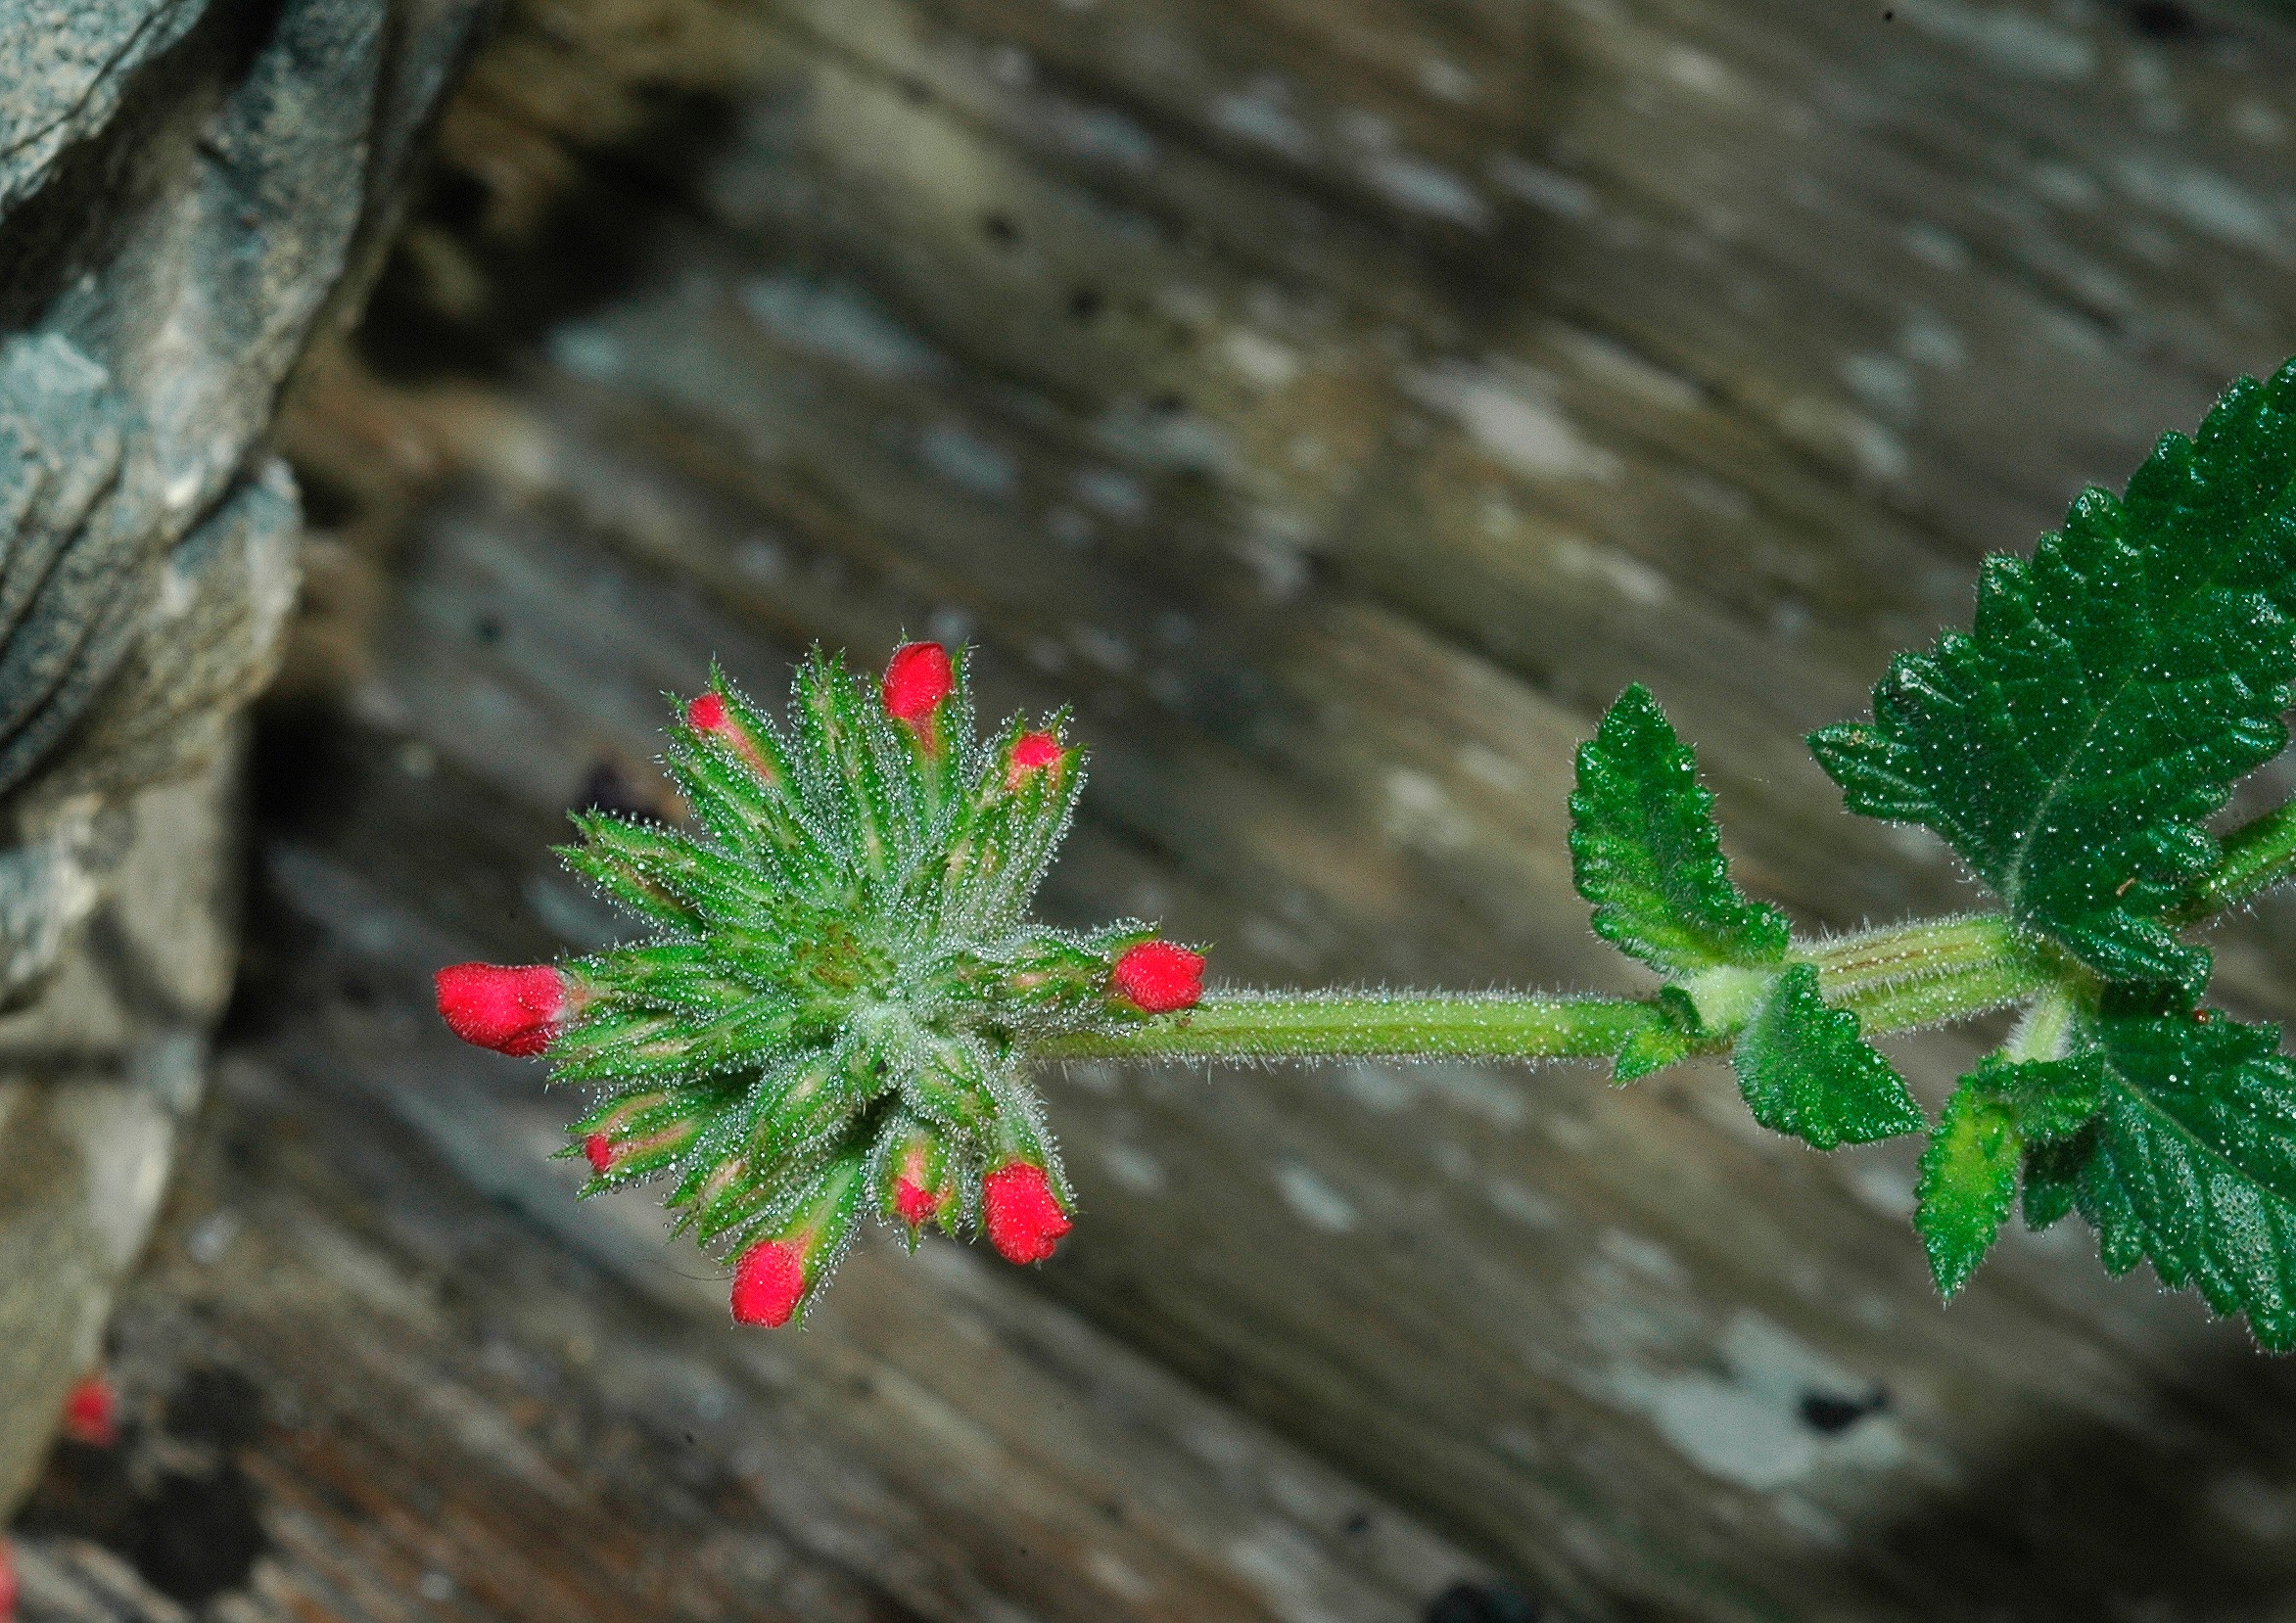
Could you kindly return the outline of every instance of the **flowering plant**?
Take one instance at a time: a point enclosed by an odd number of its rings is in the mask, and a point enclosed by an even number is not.
[[[1035,1062],[1089,1057],[1241,1059],[1356,1055],[1609,1059],[1621,1084],[1698,1054],[1728,1054],[1755,1118],[1820,1149],[1925,1132],[1915,1222],[1942,1291],[1961,1288],[2017,1204],[2037,1228],[2080,1212],[2116,1274],[2145,1260],[2280,1351],[2296,1345],[2296,1071],[2273,1027],[2236,1022],[2204,1003],[2211,955],[2191,935],[2296,871],[2296,802],[2222,833],[2207,827],[2239,779],[2280,752],[2296,681],[2296,361],[2266,383],[2235,382],[2192,438],[2165,435],[2121,497],[2090,488],[2030,558],[1991,557],[1981,572],[1974,627],[1898,658],[1875,690],[1872,719],[1821,729],[1809,743],[1853,812],[1932,828],[1998,901],[1996,909],[1811,940],[1734,886],[1694,759],[1646,689],[1628,687],[1578,753],[1570,852],[1597,934],[1659,972],[1662,988],[1642,998],[1521,995],[1203,993],[1201,953],[1129,922],[1080,936],[1032,924],[1027,905],[1066,828],[1084,774],[1059,717],[976,738],[961,656],[911,642],[872,684],[818,653],[800,668],[785,724],[717,675],[673,727],[667,765],[693,817],[690,831],[585,812],[565,859],[653,935],[557,967],[454,966],[439,973],[440,1009],[459,1036],[512,1054],[539,1054],[596,1096],[566,1153],[587,1158],[593,1191],[663,1178],[677,1221],[731,1256],[737,1320],[781,1324],[820,1286],[867,1211],[904,1229],[980,1228],[1015,1263],[1044,1259],[1070,1226],[1074,1200],[1028,1075]],[[2006,1042],[1962,1078],[1934,1125],[1870,1037],[2012,1006],[2023,1010]]]

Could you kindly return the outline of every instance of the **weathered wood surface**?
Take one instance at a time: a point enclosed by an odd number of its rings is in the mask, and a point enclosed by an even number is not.
[[[1619,684],[1645,677],[1701,746],[1744,878],[1816,927],[1951,904],[1964,894],[1933,844],[1844,818],[1797,735],[1855,710],[1890,650],[1962,615],[1979,554],[2031,542],[2085,479],[2123,479],[2160,427],[2190,423],[2224,379],[2296,350],[2296,34],[2245,8],[1829,0],[1559,0],[1553,4],[538,0],[516,11],[448,121],[439,203],[412,232],[364,343],[309,377],[289,447],[338,533],[319,548],[293,726],[275,727],[262,879],[294,1001],[335,1039],[295,1063],[359,1080],[482,1180],[533,1177],[480,1154],[533,1121],[522,1074],[456,1067],[425,1033],[423,971],[450,955],[536,955],[607,927],[541,853],[568,804],[653,796],[652,727],[712,655],[766,691],[810,638],[879,656],[903,629],[978,638],[990,709],[1072,701],[1097,757],[1083,825],[1048,895],[1055,916],[1159,915],[1239,981],[1633,984],[1586,936],[1560,841],[1570,749]],[[1214,1075],[1084,1069],[1051,1088],[1087,1208],[1043,1292],[1590,1618],[2262,1618],[2296,1606],[2296,1374],[2143,1278],[2104,1280],[2081,1232],[2013,1237],[1950,1312],[1938,1308],[1909,1229],[1906,1147],[1818,1157],[1759,1136],[1713,1067],[1615,1094],[1594,1073],[1426,1067]],[[869,1263],[836,1287],[829,1324],[897,1313],[914,1357],[957,1344],[938,1267]],[[2273,903],[2222,938],[2229,990],[2260,1013],[2291,1006],[2290,906]],[[1931,1100],[1979,1040],[1950,1033],[1897,1045]],[[830,1330],[708,1357],[812,1362]],[[868,1428],[827,1388],[797,1398],[838,1439]]]

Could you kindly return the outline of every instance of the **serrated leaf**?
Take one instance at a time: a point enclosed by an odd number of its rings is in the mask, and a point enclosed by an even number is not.
[[[1800,1137],[1821,1150],[1920,1130],[1927,1123],[1902,1080],[1884,1056],[1861,1040],[1855,1015],[1823,1004],[1815,966],[1798,963],[1781,973],[1739,1038],[1733,1063],[1748,1106],[1761,1126]]]
[[[1973,1078],[1967,1078],[1952,1093],[1920,1160],[1914,1220],[1941,1293],[1949,1299],[1971,1275],[1994,1241],[2014,1202],[2024,1142],[2012,1105]]]
[[[1711,813],[1713,795],[1697,780],[1694,753],[1682,743],[1648,690],[1634,683],[1616,701],[1576,757],[1576,787],[1570,799],[1573,878],[1580,895],[1594,904],[1593,929],[1607,941],[1665,972],[1684,973],[1725,964],[1761,965],[1781,960],[1789,941],[1789,923],[1776,908],[1748,901],[1731,882]]]
[[[2043,537],[2031,561],[1996,556],[1982,571],[1973,631],[1943,635],[1930,652],[1900,655],[1874,692],[1874,720],[1825,728],[1809,742],[1854,812],[1929,825],[2000,896],[2014,918],[2051,936],[2107,977],[2200,984],[2207,953],[2180,942],[2158,916],[2218,850],[2198,824],[2224,804],[2231,783],[2280,751],[2296,658],[2296,366],[2294,361],[2266,385],[2242,378],[2225,394],[2192,440],[2168,434],[2131,481],[2124,500],[2091,488],[2075,501],[2063,530]]]
[[[2123,1274],[2144,1259],[2171,1287],[2193,1286],[2220,1313],[2245,1315],[2258,1341],[2276,1352],[2296,1347],[2296,1063],[2279,1052],[2277,1028],[2183,1015],[2102,1019],[2099,1024],[2104,1060],[2104,1106],[2092,1129],[2062,1150],[2056,1174],[2071,1185],[2074,1203],[2098,1233],[2101,1257],[2110,1273]]]

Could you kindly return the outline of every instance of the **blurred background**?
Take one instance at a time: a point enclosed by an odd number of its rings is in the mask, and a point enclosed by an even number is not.
[[[1563,847],[1570,751],[1625,681],[1646,680],[1700,750],[1741,881],[1817,930],[1967,904],[1941,847],[1843,813],[1800,735],[1859,711],[1890,653],[1965,618],[1980,556],[2029,546],[2085,483],[2123,484],[2155,436],[2296,349],[2296,31],[2283,12],[2228,0],[511,0],[462,73],[362,320],[321,332],[277,419],[308,523],[303,602],[252,739],[244,959],[206,1102],[110,1341],[125,1440],[60,1443],[17,1529],[56,1616],[244,1619],[1284,1621],[2296,1618],[2296,1372],[2143,1274],[2107,1280],[2080,1225],[2011,1237],[1947,1311],[1909,1229],[1914,1143],[1818,1156],[1754,1129],[1723,1067],[1702,1062],[1619,1093],[1596,1068],[1078,1069],[1046,1081],[1084,1208],[1058,1258],[1024,1274],[970,1248],[866,1243],[800,1332],[731,1333],[711,1270],[636,1197],[577,1205],[538,1070],[459,1046],[429,1010],[432,968],[589,948],[615,927],[549,856],[570,808],[670,811],[657,728],[713,659],[764,695],[817,640],[873,665],[906,635],[972,640],[988,712],[1074,704],[1093,783],[1045,907],[1059,922],[1156,917],[1238,984],[1637,987],[1587,932]],[[2296,909],[2273,902],[2217,941],[2225,995],[2258,1016],[2296,1010]],[[1956,1030],[1891,1044],[1931,1106],[1988,1035]]]

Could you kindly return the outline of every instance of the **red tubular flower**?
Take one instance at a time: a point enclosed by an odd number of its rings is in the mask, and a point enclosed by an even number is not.
[[[993,1245],[1008,1261],[1021,1266],[1052,1257],[1058,1241],[1074,1226],[1062,1207],[1044,1168],[1028,1161],[1013,1160],[986,1176],[982,1184],[985,1224]]]
[[[117,1399],[116,1390],[102,1371],[89,1373],[73,1386],[67,1398],[63,1413],[63,1433],[73,1442],[97,1448],[109,1448],[117,1441]]]
[[[583,1148],[586,1157],[595,1174],[602,1176],[611,1169],[615,1156],[612,1140],[605,1133],[592,1133],[584,1139]]]
[[[753,1245],[737,1259],[730,1294],[731,1313],[735,1322],[775,1327],[788,1323],[806,1291],[805,1254],[800,1243],[792,1240],[772,1240]]]
[[[713,733],[722,731],[727,724],[727,709],[722,696],[714,692],[705,692],[689,702],[684,713],[687,725],[700,732]]]
[[[902,645],[890,658],[880,691],[885,714],[921,733],[930,725],[936,711],[954,690],[954,670],[948,651],[937,642],[914,642]]]
[[[1035,772],[1058,766],[1063,751],[1058,737],[1050,731],[1031,731],[1022,734],[1013,744],[1007,759],[1007,792],[1015,791]]]
[[[1110,977],[1114,991],[1145,1012],[1152,1014],[1171,1012],[1193,1007],[1200,1000],[1203,989],[1202,976],[1205,960],[1202,954],[1165,941],[1151,940],[1128,948],[1116,960]]]
[[[566,976],[554,966],[496,966],[478,962],[444,967],[435,976],[438,1009],[455,1035],[476,1045],[522,1057],[540,1054],[564,1027],[569,1002]]]
[[[896,1211],[901,1221],[914,1228],[921,1227],[936,1218],[940,1205],[939,1197],[931,1190],[914,1180],[905,1173],[896,1180],[894,1197]]]

